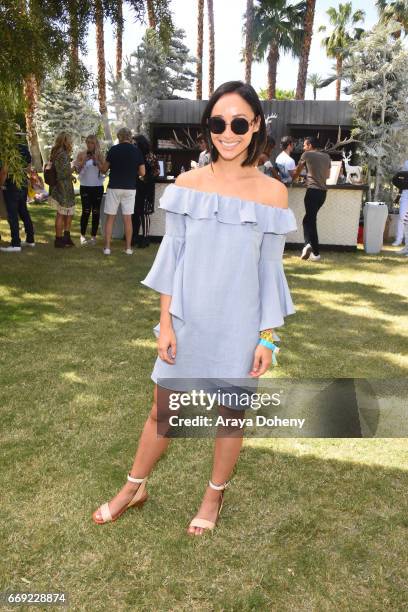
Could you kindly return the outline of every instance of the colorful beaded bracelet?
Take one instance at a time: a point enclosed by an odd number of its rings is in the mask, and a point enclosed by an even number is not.
[[[272,350],[272,361],[273,365],[277,365],[277,360],[276,355],[279,353],[280,349],[273,343],[268,341],[263,338],[261,338],[258,343]]]

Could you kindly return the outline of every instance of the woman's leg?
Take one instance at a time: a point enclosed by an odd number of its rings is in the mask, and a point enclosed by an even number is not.
[[[134,245],[139,244],[140,240],[139,233],[142,221],[143,207],[143,202],[137,192],[135,200],[135,205],[134,214],[132,215],[133,231],[133,236],[132,241]]]
[[[243,439],[243,429],[239,428],[219,427],[215,441],[213,465],[211,480],[215,485],[221,485],[228,481],[232,473],[238,459],[242,445]],[[216,491],[207,486],[200,508],[196,516],[216,523],[222,491]],[[245,411],[232,410],[226,407],[220,407],[220,414],[225,418],[241,419],[245,417]],[[188,527],[188,533],[192,535],[201,535],[205,529],[197,527]]]
[[[64,231],[70,231],[70,227],[71,229],[73,215],[63,215],[64,227]]]
[[[165,411],[161,410],[158,415],[158,388],[155,384],[153,404],[149,415],[145,423],[139,442],[130,475],[135,478],[143,478],[149,475],[154,466],[161,456],[166,450],[170,442],[170,438],[158,437],[158,419],[162,416],[166,418]],[[119,512],[133,497],[139,485],[127,481],[124,486],[114,498],[109,503],[109,507],[112,517]],[[165,401],[167,390],[161,388],[160,395],[160,401]],[[96,518],[101,518],[98,513]]]
[[[85,237],[89,219],[91,211],[91,196],[89,188],[85,186],[80,186],[80,195],[82,207],[82,212],[80,222],[80,229],[81,235]]]
[[[93,192],[92,203],[92,224],[91,237],[96,238],[99,226],[100,216],[100,210],[103,194],[103,186],[101,187],[95,187]]]
[[[63,237],[64,225],[64,216],[57,212],[56,214],[55,227],[56,238],[61,238]]]

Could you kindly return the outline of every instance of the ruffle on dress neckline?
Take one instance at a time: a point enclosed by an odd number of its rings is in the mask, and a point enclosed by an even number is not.
[[[285,234],[297,230],[296,219],[292,210],[275,207],[253,201],[241,199],[237,197],[222,195],[215,192],[206,192],[171,184],[166,187],[160,199],[159,208],[172,212],[187,215],[194,219],[211,219],[215,217],[220,223],[239,224],[251,223],[258,225],[261,231],[267,233]]]

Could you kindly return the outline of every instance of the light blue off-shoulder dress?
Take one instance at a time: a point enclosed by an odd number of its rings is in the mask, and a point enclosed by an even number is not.
[[[249,377],[260,330],[281,327],[285,317],[295,312],[284,272],[282,259],[286,234],[297,229],[293,211],[215,193],[204,192],[171,184],[164,191],[159,207],[167,212],[165,233],[150,271],[141,283],[162,294],[172,295],[170,312],[177,341],[176,361],[172,366],[157,357],[151,377],[154,382],[168,389],[182,390],[170,379],[241,379]],[[152,329],[157,338],[160,329],[160,323]]]

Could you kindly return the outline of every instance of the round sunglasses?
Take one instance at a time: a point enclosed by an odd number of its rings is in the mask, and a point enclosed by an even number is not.
[[[209,129],[211,133],[218,134],[222,134],[225,130],[227,125],[228,125],[230,125],[232,132],[238,135],[242,135],[248,132],[249,126],[253,123],[254,119],[250,122],[244,118],[234,118],[230,124],[227,124],[223,118],[219,117],[209,117],[207,124]]]

